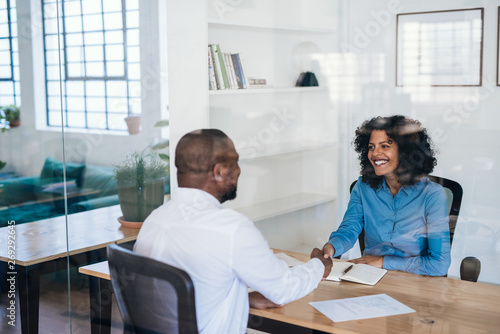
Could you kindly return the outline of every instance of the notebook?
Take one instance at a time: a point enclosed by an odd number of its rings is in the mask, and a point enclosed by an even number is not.
[[[358,283],[370,285],[374,285],[386,274],[387,270],[374,267],[369,265],[363,264],[355,264],[348,262],[336,262],[336,260],[333,264],[332,270],[330,274],[326,279],[332,281],[339,281],[343,280]]]

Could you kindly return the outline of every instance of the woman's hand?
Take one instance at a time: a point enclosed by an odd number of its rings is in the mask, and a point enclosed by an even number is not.
[[[361,263],[373,266],[379,268],[383,268],[383,261],[384,257],[382,256],[377,256],[367,255],[362,257],[348,261],[349,262],[354,263],[356,264]]]

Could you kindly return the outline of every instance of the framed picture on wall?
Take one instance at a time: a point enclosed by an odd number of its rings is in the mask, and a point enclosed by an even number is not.
[[[396,86],[482,86],[483,21],[484,8],[397,14],[396,46]]]

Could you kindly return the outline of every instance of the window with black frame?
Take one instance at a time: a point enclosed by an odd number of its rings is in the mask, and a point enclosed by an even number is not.
[[[75,0],[69,1],[43,0],[43,18],[45,58],[47,110],[47,126],[61,126],[61,102],[59,96],[62,96],[62,106],[64,117],[64,126],[68,128],[115,130],[126,130],[126,125],[123,119],[131,114],[141,114],[140,54],[139,37],[139,9],[138,0]]]
[[[21,102],[19,74],[19,57],[17,31],[17,21],[16,0],[0,0],[0,106],[12,105],[13,104],[19,106]]]

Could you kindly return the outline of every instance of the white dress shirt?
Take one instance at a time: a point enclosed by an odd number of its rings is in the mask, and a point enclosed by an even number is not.
[[[137,253],[153,258],[184,270],[189,274],[194,284],[198,328],[201,334],[245,333],[248,319],[249,305],[247,287],[259,292],[274,303],[284,304],[303,297],[317,287],[324,272],[324,267],[319,259],[312,259],[304,264],[290,268],[273,254],[261,233],[248,218],[233,210],[224,208],[216,198],[202,190],[187,188],[178,188],[174,198],[157,209],[146,219],[140,231],[134,249]]]

